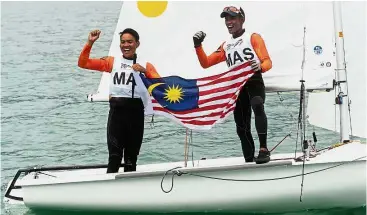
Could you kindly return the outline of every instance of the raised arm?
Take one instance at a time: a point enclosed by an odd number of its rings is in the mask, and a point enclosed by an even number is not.
[[[217,64],[221,62],[225,61],[225,53],[223,49],[223,43],[216,51],[211,54],[212,55],[207,56],[203,49],[201,45],[200,46],[195,48],[197,56],[201,66],[204,68],[207,68]]]
[[[78,60],[78,65],[80,68],[93,70],[105,72],[111,72],[112,70],[114,58],[109,56],[98,59],[91,59],[90,56],[91,49],[95,41],[99,38],[100,32],[99,30],[95,30],[91,32],[90,33],[88,37],[88,41],[83,48]]]
[[[193,36],[193,39],[194,45],[196,52],[197,56],[201,66],[204,68],[207,68],[219,63],[225,61],[225,53],[223,49],[223,44],[213,53],[211,55],[207,56],[202,47],[202,43],[206,35],[204,32],[200,31]]]

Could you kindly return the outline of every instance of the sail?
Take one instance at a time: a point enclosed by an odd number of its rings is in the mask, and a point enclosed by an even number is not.
[[[273,63],[273,68],[264,74],[264,80],[268,91],[299,90],[300,86],[299,81],[302,77],[302,71],[304,26],[306,29],[306,50],[304,74],[307,89],[323,89],[332,88],[332,81],[334,77],[333,68],[334,64],[332,6],[330,2],[236,2],[236,6],[240,6],[244,9],[246,16],[244,26],[248,32],[255,32],[260,34],[264,40]],[[199,63],[193,45],[192,36],[198,31],[204,31],[207,35],[202,45],[208,55],[216,50],[230,36],[222,18],[220,18],[220,14],[224,7],[231,3],[225,2],[174,2],[164,3],[154,2],[124,2],[121,9],[120,15],[113,38],[109,54],[111,56],[120,56],[118,32],[128,27],[133,28],[139,32],[141,44],[137,51],[138,56],[143,56],[156,67],[161,76],[175,75],[190,79],[219,74],[227,71],[227,66],[224,62],[204,70]],[[97,93],[89,96],[88,99],[95,101],[107,100],[109,92],[109,74],[103,73]],[[157,13],[152,17],[151,12]]]
[[[351,123],[349,134],[355,136],[367,138],[366,113],[367,108],[366,103],[366,72],[367,74],[366,61],[367,57],[366,52],[366,40],[367,36],[365,31],[366,27],[366,2],[342,2],[342,14],[345,51],[345,57],[347,72],[348,94],[351,102],[350,107],[350,120],[348,117],[347,121]],[[340,123],[338,105],[335,105],[335,94],[333,90],[329,93],[325,92],[319,93],[310,93],[308,101],[308,108],[309,122],[312,124],[329,130],[340,131]]]

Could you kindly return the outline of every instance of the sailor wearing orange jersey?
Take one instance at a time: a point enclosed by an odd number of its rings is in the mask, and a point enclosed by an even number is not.
[[[137,58],[136,51],[140,44],[139,39],[139,34],[134,30],[129,28],[120,33],[120,48],[122,53],[122,57],[116,57],[109,56],[98,59],[90,59],[89,57],[92,46],[99,37],[101,32],[100,30],[91,31],[88,37],[88,42],[84,47],[79,57],[78,66],[85,69],[95,70],[103,72],[107,72],[111,73],[110,88],[110,108],[107,126],[107,142],[109,153],[109,157],[107,173],[114,173],[118,171],[124,156],[124,172],[136,171],[136,164],[143,138],[144,126],[144,106],[141,98],[139,94],[140,90],[138,85],[136,85],[134,76],[137,77],[133,70],[143,73],[148,77],[152,78],[159,77],[153,65],[147,62],[143,64],[141,60]]]
[[[248,33],[242,26],[245,20],[245,15],[241,7],[228,6],[224,8],[220,16],[221,18],[225,18],[225,23],[231,36],[228,40],[223,43],[215,52],[208,56],[205,53],[201,44],[206,36],[204,32],[200,31],[195,34],[193,38],[197,56],[202,67],[207,68],[219,63],[225,61],[229,69],[236,67],[246,62],[250,62],[255,73],[247,82],[242,89],[236,102],[236,106],[234,112],[234,117],[237,129],[237,133],[241,141],[242,150],[246,161],[247,162],[266,163],[270,161],[270,153],[267,148],[267,119],[264,108],[265,96],[265,87],[261,73],[268,71],[272,66],[272,62],[270,58],[264,42],[261,36],[256,33]],[[251,132],[251,106],[255,115],[255,125],[259,137],[260,147],[258,156],[254,158],[255,148],[254,141]]]

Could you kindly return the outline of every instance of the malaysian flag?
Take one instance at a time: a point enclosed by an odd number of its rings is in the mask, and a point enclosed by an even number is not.
[[[144,75],[140,74],[141,79],[150,95],[154,114],[167,117],[189,129],[202,130],[207,130],[211,128],[216,124],[225,120],[235,108],[235,103],[241,89],[253,73],[249,61],[226,72],[217,75],[195,79],[185,79],[177,76],[173,76],[158,78],[146,78]]]

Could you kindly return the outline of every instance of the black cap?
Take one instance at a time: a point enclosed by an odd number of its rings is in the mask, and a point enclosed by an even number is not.
[[[245,17],[245,15],[243,10],[240,6],[239,8],[234,6],[229,6],[224,8],[222,13],[220,15],[221,18],[223,18],[228,15],[233,16],[231,17],[240,16]]]

